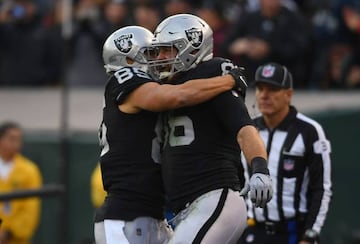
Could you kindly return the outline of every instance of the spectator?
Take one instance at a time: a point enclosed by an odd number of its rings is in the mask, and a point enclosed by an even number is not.
[[[95,211],[101,211],[101,208],[100,208],[104,201],[107,194],[103,186],[101,169],[100,164],[100,162],[98,162],[92,173],[90,182],[91,200],[92,204],[95,209]],[[105,239],[105,234],[104,236],[105,230],[102,224],[94,228],[94,233],[98,233],[96,234],[99,235],[98,239],[103,240]],[[95,218],[99,213],[95,214]],[[94,243],[96,242],[92,242],[90,243]]]
[[[57,55],[57,50],[54,46],[54,40],[47,34],[48,29],[41,24],[41,17],[38,12],[37,7],[33,0],[16,0],[3,3],[0,10],[0,86],[30,86],[51,85],[55,84],[59,81],[60,73],[60,60]]]
[[[283,63],[286,63],[295,75],[296,86],[300,87],[304,85],[307,74],[304,68],[304,57],[308,49],[309,41],[309,37],[304,20],[298,13],[290,10],[282,5],[280,0],[260,0],[260,10],[248,13],[243,13],[233,27],[233,32],[229,34],[228,38],[223,45],[225,53],[234,58],[235,62],[239,65],[246,67],[249,80],[253,80],[253,75],[257,67],[267,61],[272,60]]]
[[[332,12],[332,6],[329,0],[307,0],[305,1],[297,1],[300,10],[306,18],[310,27],[311,33],[311,45],[310,52],[307,59],[307,68],[310,72],[307,84],[307,88],[324,89],[329,88],[327,79],[328,69],[327,64],[329,51],[333,40],[336,27],[336,21]]]
[[[74,31],[70,41],[70,55],[66,80],[70,86],[77,86],[85,85],[90,86],[103,85],[104,81],[107,78],[103,68],[102,59],[100,55],[103,43],[106,38],[106,31],[103,25],[103,17],[99,3],[95,0],[79,0],[75,6],[74,21]]]
[[[9,122],[0,125],[0,192],[4,193],[19,190],[39,188],[42,183],[41,173],[35,163],[21,155],[20,152],[22,141],[22,131],[17,123]],[[20,199],[4,201],[0,202],[0,218],[2,222],[0,229],[0,243],[3,244],[11,243],[22,244],[30,243],[30,241],[37,228],[39,221],[41,202],[39,198],[32,197],[30,198]]]
[[[92,203],[95,208],[99,208],[103,202],[106,196],[106,192],[103,187],[101,170],[100,165],[98,162],[95,168],[92,173],[91,178],[91,199]]]
[[[161,19],[161,13],[159,10],[158,4],[157,2],[147,1],[139,1],[137,5],[134,7],[133,11],[133,15],[135,24],[143,27],[151,31],[154,31],[156,27],[159,23]]]
[[[318,243],[320,232],[326,218],[332,193],[331,188],[331,162],[330,157],[331,147],[320,124],[299,112],[290,104],[293,93],[293,85],[292,76],[285,66],[274,63],[268,63],[258,68],[255,75],[256,94],[256,102],[262,115],[254,119],[266,148],[269,156],[268,165],[274,185],[274,195],[271,201],[267,203],[265,209],[253,208],[251,203],[247,200],[249,224],[242,237],[241,243],[274,244],[285,244],[292,243],[301,244]],[[242,165],[247,168],[246,161],[242,155]],[[248,174],[246,169],[244,178],[248,180]]]
[[[165,0],[164,11],[165,17],[171,16],[177,14],[186,13],[190,13],[193,11],[193,7],[194,1],[186,0]]]
[[[335,12],[338,22],[338,26],[337,33],[334,44],[332,46],[329,59],[330,72],[329,87],[360,87],[360,50],[359,46],[360,40],[360,2],[355,0],[339,0],[335,8]]]
[[[342,83],[344,83],[346,88],[360,88],[360,48],[358,47],[353,51],[355,52],[350,53],[346,60],[344,62],[344,67],[341,74],[341,79]]]
[[[128,13],[129,9],[128,4],[126,0],[110,0],[105,4],[104,9],[104,27],[106,35],[106,36],[109,35],[117,29],[131,24],[130,18],[128,17]]]
[[[218,57],[225,56],[221,52],[221,48],[220,48],[224,41],[229,31],[230,24],[226,18],[225,13],[224,4],[214,0],[205,0],[200,7],[196,12],[196,14],[207,22],[213,31],[213,37],[214,41],[213,46],[214,44],[213,51],[214,57]]]

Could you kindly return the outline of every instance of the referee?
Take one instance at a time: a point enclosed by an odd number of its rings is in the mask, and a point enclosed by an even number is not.
[[[284,66],[274,63],[268,63],[258,68],[255,73],[256,101],[261,115],[254,119],[267,150],[268,156],[268,166],[274,185],[274,194],[272,200],[268,202],[265,208],[254,208],[250,201],[247,201],[248,211],[248,226],[238,243],[275,244],[306,244],[319,243],[319,235],[327,215],[331,198],[331,161],[330,157],[331,149],[330,143],[326,137],[322,126],[312,119],[297,111],[295,107],[290,104],[293,93],[293,82],[291,73]],[[242,155],[242,163],[245,169],[245,181],[249,179],[247,165]]]

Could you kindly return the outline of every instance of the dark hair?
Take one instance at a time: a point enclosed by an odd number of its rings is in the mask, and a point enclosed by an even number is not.
[[[1,138],[5,135],[8,130],[13,129],[21,129],[20,125],[15,122],[9,121],[10,122],[6,122],[0,125],[0,138]]]

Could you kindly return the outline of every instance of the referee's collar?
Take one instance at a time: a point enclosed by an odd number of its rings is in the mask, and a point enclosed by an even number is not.
[[[281,130],[286,131],[289,126],[296,117],[297,113],[297,109],[294,106],[290,105],[289,113],[287,115],[281,123],[275,128],[273,129],[277,129]],[[264,118],[265,117],[261,116],[258,121],[257,125],[258,129],[268,129],[268,128],[265,123]]]

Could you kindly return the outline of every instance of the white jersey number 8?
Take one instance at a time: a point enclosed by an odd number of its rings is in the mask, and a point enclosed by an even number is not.
[[[147,73],[143,71],[138,68],[131,68],[125,67],[115,72],[114,75],[117,79],[118,83],[121,84],[133,78],[134,76],[135,75],[139,77],[144,78],[151,80],[151,78]]]
[[[177,116],[179,117],[175,117],[169,118],[169,119],[168,123],[170,128],[169,139],[169,145],[173,147],[178,146],[190,145],[194,140],[195,138],[193,123],[191,119],[187,116]]]

